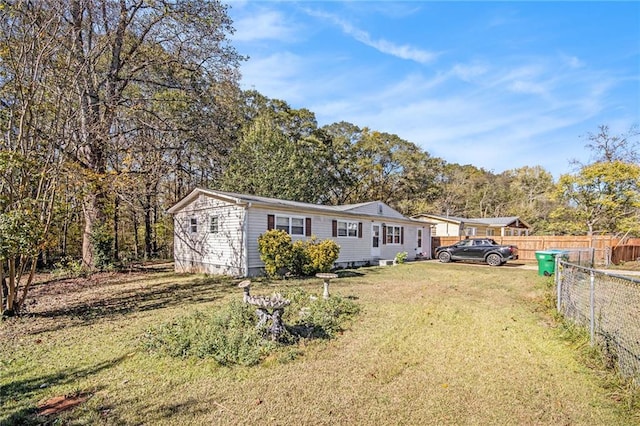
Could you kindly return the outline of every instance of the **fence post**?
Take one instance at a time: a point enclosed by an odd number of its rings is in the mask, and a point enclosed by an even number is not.
[[[595,342],[595,275],[593,269],[590,272],[590,343],[592,347]]]

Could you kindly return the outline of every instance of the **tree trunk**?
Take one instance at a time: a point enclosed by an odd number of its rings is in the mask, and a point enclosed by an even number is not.
[[[119,237],[118,233],[119,227],[119,197],[116,193],[114,203],[113,225],[114,229],[114,249],[113,256],[116,261],[119,259]]]
[[[153,213],[153,217],[152,238],[152,248],[154,255],[154,256],[158,256],[158,239],[156,231],[156,226],[158,222],[158,216],[157,199],[156,197],[156,202],[154,202]]]
[[[16,271],[15,264],[15,258],[10,258],[7,260],[8,264],[8,284],[5,280],[6,292],[5,303],[4,307],[3,316],[13,316],[17,313],[15,308],[16,294],[16,284],[15,275]]]
[[[82,243],[82,258],[83,266],[89,270],[93,270],[95,266],[94,263],[94,249],[92,239],[93,230],[96,224],[98,215],[96,203],[96,197],[94,193],[89,193],[84,196],[83,203],[84,229]]]
[[[132,211],[132,219],[134,230],[134,253],[135,259],[139,259],[139,250],[138,221],[136,212],[133,208]]]
[[[145,254],[145,259],[150,259],[152,252],[152,239],[151,230],[152,226],[151,207],[151,194],[149,189],[147,186],[146,190],[144,206],[144,232]]]
[[[4,259],[0,264],[0,315],[4,315],[5,309],[5,302],[8,296],[8,289],[5,276],[4,269]]]

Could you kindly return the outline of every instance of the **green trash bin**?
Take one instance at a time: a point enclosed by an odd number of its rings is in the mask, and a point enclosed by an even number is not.
[[[538,275],[543,276],[550,276],[554,275],[555,271],[555,260],[556,256],[566,254],[566,251],[560,250],[555,250],[551,250],[541,251],[536,251],[535,255],[538,262]]]

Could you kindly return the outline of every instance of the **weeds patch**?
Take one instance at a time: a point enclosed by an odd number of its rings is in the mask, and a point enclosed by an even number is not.
[[[253,307],[240,301],[232,301],[214,311],[200,312],[178,318],[174,321],[148,329],[142,340],[144,348],[158,354],[181,358],[212,358],[221,365],[234,365],[253,366],[280,349],[297,343],[302,339],[330,339],[344,329],[345,324],[359,312],[359,308],[353,301],[336,296],[329,299],[320,299],[299,288],[287,290],[282,296],[292,301],[286,309],[283,319],[288,328],[277,342],[267,339],[266,330],[256,326],[257,318]],[[282,351],[279,357],[284,363],[296,358],[300,351]]]

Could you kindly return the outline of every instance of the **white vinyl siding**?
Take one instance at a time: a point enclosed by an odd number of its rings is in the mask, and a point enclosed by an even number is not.
[[[219,200],[202,195],[175,215],[176,223],[187,223],[188,225],[182,234],[178,233],[180,228],[176,227],[177,234],[174,239],[174,258],[177,271],[186,272],[197,272],[238,276],[244,274],[244,257],[242,233],[242,225],[245,209]],[[203,229],[198,233],[200,223]],[[217,232],[211,231],[217,227]]]
[[[335,212],[320,212],[310,209],[279,208],[275,206],[252,205],[247,202],[240,204],[204,194],[200,195],[173,213],[175,221],[174,255],[176,270],[182,272],[198,272],[239,276],[249,274],[258,274],[263,266],[258,249],[257,238],[271,227],[275,229],[278,217],[287,218],[287,227],[296,240],[309,238],[312,234],[320,240],[331,239],[337,242],[340,247],[340,253],[337,263],[341,266],[362,265],[372,261],[371,252],[372,239],[371,232],[372,216]],[[366,209],[373,208],[376,216],[373,221],[394,229],[391,233],[393,244],[387,244],[382,238],[382,225],[380,229],[380,259],[393,259],[398,252],[406,251],[412,260],[415,256],[417,245],[417,229],[423,227],[389,217],[377,219],[379,203],[371,203]],[[423,231],[423,251],[430,252],[430,233],[428,228]],[[346,235],[338,237],[338,222],[345,223]],[[191,233],[191,219],[195,219],[197,232]],[[391,210],[391,217],[395,211],[383,205],[385,214]],[[279,223],[283,228],[286,222],[282,219]]]

